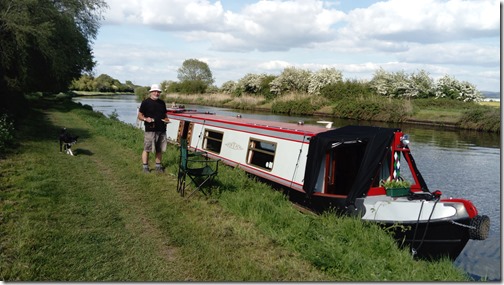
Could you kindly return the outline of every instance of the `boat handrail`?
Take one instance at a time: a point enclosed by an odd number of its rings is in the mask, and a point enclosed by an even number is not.
[[[329,129],[333,127],[332,126],[333,122],[331,121],[317,121],[317,123],[325,124],[325,128]]]

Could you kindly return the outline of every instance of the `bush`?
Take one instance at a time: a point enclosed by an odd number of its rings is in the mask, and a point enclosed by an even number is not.
[[[59,100],[65,100],[73,98],[71,97],[73,96],[69,93],[65,93],[61,92],[57,94],[56,93],[55,98]]]
[[[500,132],[500,126],[501,122],[500,117],[500,111],[495,108],[483,106],[479,106],[468,110],[463,113],[462,117],[458,123],[460,127],[468,129],[474,129],[482,131],[487,131]]]
[[[168,88],[168,93],[175,93],[196,94],[201,94],[205,93],[207,88],[207,84],[202,81],[198,80],[188,80],[180,82],[175,82],[169,85]]]
[[[220,87],[220,92],[224,93],[225,94],[233,94],[237,87],[237,83],[231,80],[229,80],[222,84],[221,89]]]
[[[422,109],[425,108],[431,108],[436,107],[446,109],[444,108],[457,109],[466,109],[471,105],[475,105],[474,103],[470,103],[451,99],[443,98],[434,99],[436,98],[430,98],[428,99],[418,99],[412,100],[414,106]]]
[[[0,153],[2,156],[5,152],[7,147],[12,145],[14,142],[14,125],[12,121],[8,115],[4,113],[5,114],[0,114]]]
[[[337,70],[334,68],[324,68],[311,74],[309,83],[308,88],[308,94],[315,95],[319,95],[322,88],[330,84],[333,84],[342,81],[342,75],[341,71]]]
[[[212,94],[216,94],[219,93],[219,88],[214,85],[211,85],[206,88],[206,93]]]
[[[309,97],[302,97],[304,98],[299,98],[292,100],[285,101],[283,100],[278,100],[273,103],[271,108],[272,112],[277,113],[285,113],[291,115],[295,114],[298,115],[313,115],[315,111],[321,108],[323,103],[314,101]]]
[[[278,95],[270,91],[270,83],[277,77],[272,75],[271,75],[267,75],[263,77],[260,84],[260,88],[259,95],[261,95],[268,101],[274,100],[277,96]]]
[[[142,100],[146,98],[149,92],[148,93],[149,88],[147,87],[138,87],[134,89],[135,96],[140,100]]]
[[[338,100],[333,107],[333,115],[337,117],[348,119],[381,121],[398,122],[404,122],[411,114],[413,109],[410,101],[402,100],[385,100],[368,98],[367,100]]]
[[[370,84],[366,82],[360,82],[356,80],[346,80],[327,85],[320,90],[320,95],[325,98],[331,101],[335,101],[348,98],[367,97],[371,96],[373,93],[371,89]]]

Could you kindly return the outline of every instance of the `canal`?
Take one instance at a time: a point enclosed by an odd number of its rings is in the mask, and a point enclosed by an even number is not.
[[[472,201],[480,213],[489,216],[491,220],[491,225],[489,238],[483,241],[470,240],[454,264],[477,279],[483,278],[492,281],[501,280],[501,216],[500,135],[471,131],[447,129],[406,124],[392,124],[334,119],[325,117],[311,117],[279,115],[263,112],[257,112],[193,105],[186,105],[186,109],[195,109],[225,115],[248,117],[268,120],[290,122],[296,123],[302,121],[306,124],[314,124],[320,120],[333,121],[333,127],[339,127],[347,125],[375,125],[385,127],[399,127],[406,133],[410,135],[410,146],[417,165],[431,191],[438,190],[442,191],[444,197],[464,198]],[[137,124],[136,117],[137,109],[141,103],[132,95],[75,97],[74,101],[91,106],[94,110],[109,116],[114,115],[120,120],[133,126]]]

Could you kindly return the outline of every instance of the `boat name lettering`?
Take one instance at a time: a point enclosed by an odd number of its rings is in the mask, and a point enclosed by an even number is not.
[[[231,149],[236,150],[241,150],[243,149],[240,145],[235,142],[231,142],[229,143],[228,143],[225,145]]]

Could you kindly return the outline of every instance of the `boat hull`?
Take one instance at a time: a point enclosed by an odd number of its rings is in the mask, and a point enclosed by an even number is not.
[[[363,220],[363,221],[377,224],[390,233],[397,243],[399,247],[409,249],[415,257],[423,259],[436,259],[444,257],[455,260],[464,248],[470,238],[469,229],[471,222],[471,218],[466,218],[454,219],[448,218],[440,220],[428,221],[401,221],[398,219],[394,221],[389,221]],[[303,193],[289,189],[283,189],[284,193],[289,197],[290,201],[301,205],[315,212],[320,213],[330,210],[342,215],[362,215],[362,213],[345,206],[346,197],[335,197],[319,196],[315,195],[309,198]]]
[[[394,223],[381,224],[385,229],[393,229],[392,233],[401,248],[408,248],[415,257],[426,259],[438,259],[443,257],[447,257],[453,260],[457,258],[469,240],[469,234],[468,225],[471,223],[469,218],[463,219],[425,222],[417,223],[404,223],[400,224]]]

